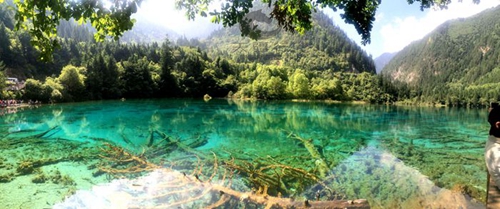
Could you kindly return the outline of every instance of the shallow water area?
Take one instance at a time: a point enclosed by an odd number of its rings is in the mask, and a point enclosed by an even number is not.
[[[3,115],[0,122],[0,188],[6,195],[0,195],[0,208],[45,208],[53,206],[64,208],[80,203],[82,207],[93,207],[84,203],[93,200],[95,204],[105,207],[114,207],[112,200],[120,196],[133,199],[127,207],[175,206],[206,206],[214,204],[212,197],[194,198],[201,190],[191,190],[193,195],[170,197],[185,190],[175,190],[172,185],[152,186],[152,179],[194,176],[201,181],[211,180],[239,192],[265,189],[269,195],[314,200],[334,200],[367,199],[372,208],[484,208],[486,189],[486,175],[483,154],[488,128],[486,110],[403,107],[354,104],[337,104],[321,102],[248,102],[225,100],[126,100],[43,106]],[[115,161],[116,147],[148,161],[156,169],[136,171],[133,165]],[[245,206],[237,200],[228,200],[222,204]],[[179,199],[192,200],[178,205]],[[227,171],[234,171],[230,176]]]

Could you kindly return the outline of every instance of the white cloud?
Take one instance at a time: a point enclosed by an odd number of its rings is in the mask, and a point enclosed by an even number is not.
[[[375,17],[376,21],[382,21],[384,18],[385,14],[382,12],[378,13],[377,13]]]
[[[142,3],[137,15],[147,19],[148,20],[156,23],[174,28],[184,28],[189,25],[189,21],[185,16],[183,11],[176,10],[174,5],[174,1],[154,0],[147,0]]]
[[[181,35],[185,35],[189,38],[196,37],[202,37],[207,35],[216,28],[220,27],[212,23],[208,17],[205,18],[200,16],[196,16],[194,20],[188,20],[185,14],[185,10],[180,11],[175,9],[175,1],[171,0],[145,0],[142,4],[136,16],[142,18],[146,20],[166,27],[176,32]]]
[[[402,49],[413,41],[418,40],[422,38],[433,30],[438,26],[448,20],[464,17],[468,17],[489,8],[496,6],[500,4],[500,0],[484,0],[479,4],[473,4],[471,0],[460,3],[455,1],[449,5],[448,9],[442,10],[437,10],[433,9],[426,11],[423,17],[419,18],[412,16],[401,18],[394,18],[391,23],[382,26],[380,33],[382,40],[382,52],[394,52]]]
[[[384,52],[394,52],[400,50],[413,41],[420,39],[447,20],[463,17],[467,17],[500,4],[500,0],[481,0],[481,3],[477,5],[472,3],[472,0],[465,0],[461,3],[455,2],[458,0],[453,0],[448,9],[444,10],[436,10],[430,9],[420,13],[415,16],[404,16],[396,17],[389,11],[378,11],[372,33],[372,39],[371,44],[361,47],[374,56],[378,56]],[[213,30],[214,26],[210,22],[208,18],[196,17],[196,21],[188,21],[183,11],[174,10],[174,0],[145,0],[139,10],[138,15],[148,20],[167,27],[181,34],[184,34],[189,37],[199,37]],[[330,9],[323,9],[334,21],[336,25],[343,29],[349,37],[358,43],[361,43],[361,37],[352,25],[346,23],[340,17],[340,12],[334,12]],[[384,3],[394,3],[389,0]],[[217,4],[210,6],[216,8]],[[400,8],[404,10],[409,8]]]

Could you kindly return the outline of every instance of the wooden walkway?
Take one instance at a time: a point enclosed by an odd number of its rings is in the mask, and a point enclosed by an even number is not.
[[[489,209],[500,209],[500,191],[496,186],[492,179],[491,179],[489,174],[487,171],[488,175],[487,176],[488,180],[487,187],[488,187],[487,196],[487,203],[486,207]]]

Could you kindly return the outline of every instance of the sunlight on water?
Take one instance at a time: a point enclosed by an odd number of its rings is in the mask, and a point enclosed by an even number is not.
[[[372,208],[427,208],[448,207],[484,208],[486,188],[486,173],[482,156],[488,128],[486,110],[477,110],[334,104],[324,103],[260,102],[238,102],[222,100],[201,101],[197,100],[145,100],[141,101],[115,101],[45,106],[2,116],[0,123],[1,136],[0,145],[0,190],[13,192],[0,198],[0,205],[14,207],[44,208],[56,204],[63,207],[95,200],[92,204],[114,204],[108,200],[120,195],[136,198],[147,194],[139,188],[147,184],[148,179],[184,170],[188,172],[196,168],[192,166],[205,156],[217,156],[220,167],[233,165],[233,169],[239,166],[253,164],[250,168],[258,169],[267,165],[286,165],[318,176],[322,180],[297,183],[297,177],[283,178],[280,186],[269,190],[270,195],[280,194],[296,198],[315,199],[318,194],[323,200],[338,199],[367,199]],[[147,158],[170,169],[146,173],[138,179],[112,180],[109,175],[103,175],[95,169],[101,165],[102,142],[123,147],[136,154],[149,154]],[[241,171],[233,176],[234,187],[243,192],[256,185],[248,175]],[[187,147],[151,152],[166,136]],[[146,201],[134,201],[132,206],[152,206]],[[36,192],[24,192],[37,198],[19,197],[23,189]],[[170,188],[155,188],[155,191],[168,192]],[[132,189],[116,185],[140,185]],[[207,204],[205,199],[199,199],[197,204]],[[321,172],[322,165],[326,165],[327,171]],[[71,197],[62,202],[67,195]]]
[[[348,191],[357,191],[359,196],[364,195],[369,199],[373,208],[458,208],[462,207],[469,208],[485,208],[482,204],[470,200],[460,193],[438,187],[424,175],[400,161],[389,153],[369,147],[354,154],[333,169],[333,173],[338,179],[329,183],[338,188],[344,188]],[[141,178],[132,180],[115,180],[110,183],[96,186],[91,190],[81,190],[63,202],[56,205],[55,208],[105,208],[148,207],[161,203],[167,205],[174,202],[173,197],[160,202],[146,201],[147,197],[168,194],[176,195],[176,199],[186,199],[206,189],[207,185],[199,186],[187,185],[172,187],[166,187],[166,182],[177,180],[183,175],[178,172],[163,170],[157,170]],[[205,205],[210,202],[210,198],[204,198],[199,204]],[[250,191],[244,186],[239,185],[239,189],[243,191]],[[371,164],[360,168],[360,164]],[[188,206],[196,209],[197,205],[189,205]],[[312,185],[316,187],[320,185]]]

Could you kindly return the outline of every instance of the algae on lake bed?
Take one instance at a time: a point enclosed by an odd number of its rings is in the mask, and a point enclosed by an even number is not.
[[[372,208],[423,207],[434,207],[454,205],[470,208],[482,208],[486,191],[486,174],[482,158],[483,143],[487,133],[487,124],[482,124],[486,114],[479,111],[424,108],[409,108],[365,105],[351,105],[316,103],[235,103],[222,100],[199,101],[185,100],[147,100],[143,101],[107,102],[42,106],[35,110],[22,111],[8,117],[0,125],[3,137],[0,141],[0,186],[9,195],[0,197],[0,205],[18,207],[22,206],[45,207],[64,200],[66,195],[85,190],[91,192],[96,188],[109,188],[114,177],[138,178],[149,175],[147,171],[130,174],[107,174],[103,167],[120,165],[111,163],[101,156],[106,143],[119,147],[135,155],[144,157],[148,162],[189,174],[198,172],[201,166],[204,173],[200,178],[209,177],[217,158],[218,169],[231,169],[236,172],[233,178],[242,190],[253,188],[276,196],[328,200],[367,198]],[[291,137],[290,132],[302,140]]]

